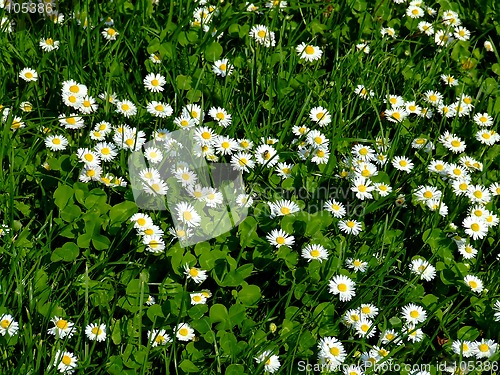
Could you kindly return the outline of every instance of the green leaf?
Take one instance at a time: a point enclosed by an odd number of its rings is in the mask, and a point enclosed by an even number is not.
[[[71,187],[64,185],[60,185],[55,191],[53,196],[56,205],[60,210],[64,209],[67,205],[70,199],[72,199],[73,194],[73,190]]]
[[[163,319],[164,315],[161,306],[157,304],[151,305],[153,306],[148,307],[147,314],[148,318],[154,323],[157,317],[162,317]]]
[[[73,222],[80,216],[82,212],[79,206],[78,206],[74,204],[70,205],[67,205],[61,212],[61,217],[64,221],[69,222]]]
[[[191,89],[191,84],[192,80],[191,76],[182,75],[178,75],[176,78],[176,85],[179,90],[187,90]]]
[[[92,244],[96,250],[103,250],[108,249],[110,245],[110,241],[106,236],[98,234],[94,234],[92,237]]]
[[[256,285],[246,285],[242,287],[242,288],[238,293],[238,298],[241,302],[242,304],[247,306],[251,306],[257,303],[261,297],[261,292],[260,288]]]
[[[113,206],[110,210],[109,214],[111,225],[120,224],[130,219],[131,216],[137,212],[137,206],[134,202],[126,201]]]
[[[210,308],[209,315],[209,316],[211,323],[222,323],[217,326],[218,331],[219,330],[228,329],[230,326],[229,321],[229,317],[227,309],[224,305],[219,304],[215,304]]]
[[[185,372],[190,373],[194,372],[197,373],[200,371],[198,367],[192,362],[189,360],[185,359],[180,363],[179,367]]]
[[[222,54],[223,50],[222,46],[217,42],[212,42],[212,43],[208,45],[205,49],[205,59],[210,62],[214,62],[215,60],[219,59]]]
[[[245,375],[244,369],[245,369],[243,365],[236,364],[232,364],[228,366],[226,370],[225,375]]]
[[[61,261],[71,262],[75,260],[78,256],[79,254],[79,248],[75,243],[71,242],[66,242],[63,246],[58,248],[54,250],[51,256],[51,261],[54,262]]]

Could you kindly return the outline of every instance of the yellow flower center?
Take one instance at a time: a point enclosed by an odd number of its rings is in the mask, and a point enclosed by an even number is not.
[[[484,344],[480,344],[478,347],[481,352],[487,352],[489,350],[489,346],[487,344],[483,343]]]
[[[157,79],[153,79],[151,82],[151,83],[153,86],[157,86],[159,85],[159,81]]]
[[[121,108],[123,111],[128,111],[130,108],[131,107],[127,104],[123,104],[122,103]]]
[[[93,327],[91,330],[92,334],[97,335],[103,334],[102,333],[102,331],[100,327]]]
[[[223,120],[225,118],[224,113],[220,112],[219,111],[216,115],[216,118],[220,120]]]
[[[341,292],[346,292],[347,290],[347,285],[343,283],[340,283],[337,288],[339,288],[337,289]]]
[[[455,147],[459,147],[461,145],[460,141],[456,140],[453,140],[451,143],[452,146]]]
[[[474,223],[471,225],[471,229],[475,232],[479,231],[480,229],[480,225],[476,223]]]
[[[473,281],[469,281],[469,285],[472,289],[477,288],[478,285],[477,282]]]
[[[265,38],[266,34],[266,31],[264,30],[259,30],[257,34],[259,38]]]
[[[313,47],[308,45],[305,49],[305,53],[309,55],[315,54],[314,53],[315,51]]]
[[[291,211],[290,210],[288,207],[281,207],[281,209],[280,210],[283,215],[287,215],[290,214]]]
[[[53,144],[57,145],[61,144],[61,140],[58,138],[54,138],[52,141]]]
[[[226,64],[222,63],[221,65],[220,63],[219,69],[222,71],[226,71],[227,68]]]
[[[410,315],[412,318],[416,318],[420,315],[418,311],[414,310],[413,309],[410,313]]]
[[[58,328],[64,330],[68,328],[68,322],[66,320],[62,319],[61,319],[57,321],[56,326]]]
[[[76,122],[75,118],[71,117],[67,117],[69,118],[66,118],[66,122],[71,125],[75,125],[76,123]]]
[[[182,328],[179,330],[179,334],[182,336],[187,336],[189,332],[187,328]]]
[[[199,273],[199,271],[195,268],[191,268],[189,271],[190,276],[195,277],[197,277]]]
[[[140,218],[137,220],[137,224],[141,226],[144,226],[146,223],[146,219],[144,218]]]
[[[187,211],[183,213],[183,218],[187,221],[188,221],[192,220],[193,216],[192,216],[191,212]]]
[[[338,356],[340,353],[340,349],[336,347],[332,347],[331,349],[330,347],[330,353],[334,356]]]
[[[6,329],[10,326],[11,322],[9,320],[5,319],[0,322],[0,326],[4,329]]]
[[[66,355],[64,355],[62,359],[62,363],[67,366],[69,366],[71,363],[72,362],[71,357],[70,357]]]
[[[163,105],[159,104],[155,106],[155,110],[160,112],[164,111],[164,109]]]

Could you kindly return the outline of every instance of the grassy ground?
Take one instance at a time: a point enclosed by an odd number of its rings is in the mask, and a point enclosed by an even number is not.
[[[161,2],[116,0],[111,2],[59,2],[56,6],[65,19],[60,24],[40,13],[14,14],[13,3],[0,10],[0,30],[0,104],[5,116],[0,131],[0,260],[0,374],[52,374],[64,371],[91,374],[199,374],[318,373],[321,358],[330,358],[333,364],[361,365],[348,371],[375,372],[374,367],[361,366],[368,357],[396,373],[417,373],[401,365],[421,365],[420,370],[439,374],[454,363],[475,373],[497,372],[499,325],[498,228],[497,224],[500,147],[477,140],[480,129],[496,129],[500,106],[499,88],[500,60],[497,49],[500,26],[496,2],[444,1],[420,3],[424,16],[413,19],[406,13],[411,4],[388,1],[290,1],[282,8],[255,1],[256,11],[249,11],[245,2],[211,2],[209,25],[193,25],[194,13],[201,5],[191,1]],[[227,233],[185,248],[167,231],[175,226],[170,211],[142,210],[134,201],[127,162],[131,150],[121,149],[112,161],[101,163],[102,171],[127,180],[128,186],[106,186],[106,180],[83,182],[78,179],[84,165],[78,157],[79,148],[93,148],[99,141],[90,138],[93,127],[103,120],[115,127],[126,124],[144,132],[148,141],[158,129],[177,130],[174,120],[191,103],[199,104],[205,112],[203,124],[219,135],[254,142],[248,152],[258,159],[257,147],[273,138],[278,161],[294,164],[288,177],[280,177],[275,168],[258,163],[243,174],[247,193],[255,200],[244,221]],[[363,145],[388,158],[367,181],[386,184],[393,189],[387,196],[374,191],[372,199],[360,199],[354,191],[358,162],[352,150]],[[97,111],[82,115],[85,127],[75,130],[65,128],[59,120],[79,111],[64,104],[61,93],[63,82],[71,79],[86,86],[98,105]],[[150,252],[129,219],[138,212],[147,214],[164,232],[165,251]],[[419,21],[428,21],[436,32],[457,32],[445,12],[452,10],[471,37],[442,46],[418,28]],[[399,123],[391,121],[388,95],[397,95],[433,112],[433,117],[411,114]],[[447,117],[425,99],[429,89],[441,93],[447,106],[468,95],[472,104],[465,113]],[[461,166],[470,191],[460,196],[451,186],[456,177],[429,171],[433,159]],[[359,235],[347,234],[338,227],[341,220],[323,207],[332,198],[346,206],[346,219],[357,220],[363,225]],[[379,314],[365,316],[370,330],[362,334],[343,322],[347,311],[359,309],[365,303]],[[313,162],[314,142],[293,132],[302,125],[329,140],[321,150],[330,154],[324,163]],[[130,117],[117,113],[115,104],[97,97],[106,91],[137,105],[137,114]],[[355,283],[355,294],[346,300],[331,291],[331,280],[341,274]],[[288,198],[299,206],[299,212],[271,217],[268,203]],[[265,47],[248,34],[259,23],[275,33],[275,46]],[[443,193],[433,210],[417,197],[419,186],[433,186]],[[402,312],[409,303],[423,307],[427,315],[410,329]],[[265,237],[277,228],[295,237],[293,245],[276,248]],[[428,281],[409,269],[415,259],[426,259],[437,271]],[[173,114],[164,118],[154,117],[145,108],[153,99],[172,105]],[[149,73],[158,73],[166,79],[163,92],[149,92],[142,82]],[[301,252],[308,244],[323,246],[329,254],[324,261],[304,259]],[[488,231],[476,239],[462,222],[479,210],[483,216],[474,219]],[[233,117],[230,126],[223,127],[207,113],[212,106],[224,108]],[[322,51],[321,58],[309,62],[301,59],[296,49],[302,42]],[[320,351],[326,337],[338,338],[345,357]],[[207,271],[207,279],[199,285],[183,272],[185,263]],[[312,107],[327,108],[332,121],[324,127],[309,117]],[[55,317],[74,324],[72,335],[51,335]],[[84,330],[90,323],[105,324],[105,340],[90,340]],[[67,149],[53,152],[44,141],[53,134],[68,138]],[[212,71],[214,62],[226,57],[235,70],[224,78]],[[175,331],[180,322],[193,327],[195,338],[184,342]],[[415,167],[408,173],[391,163],[398,155],[410,158]],[[454,133],[467,148],[453,153],[444,132]],[[45,53],[39,45],[41,37],[61,42],[57,50]],[[39,79],[28,83],[19,76],[23,68],[35,69]],[[204,304],[191,305],[191,293],[203,291],[209,296]],[[483,128],[473,115],[488,113],[494,124]],[[417,137],[436,147],[428,151],[411,147]],[[147,332],[163,328],[172,340],[151,338]],[[350,258],[366,262],[365,273],[348,267]],[[490,192],[491,198],[480,200],[473,195],[473,187]],[[108,40],[101,34],[108,26],[117,31],[116,40]],[[459,249],[462,242],[478,250],[472,257]],[[451,346],[467,340],[472,354]],[[452,75],[459,85],[444,85],[442,75]],[[474,287],[465,276],[476,276],[485,288]],[[381,334],[393,329],[396,338],[386,343]],[[373,93],[364,97],[355,91],[360,84]],[[386,26],[395,29],[395,37],[380,34]],[[215,153],[220,162],[230,163],[232,156]],[[265,352],[278,356],[279,368],[275,357],[255,359]],[[323,372],[342,373],[342,368],[322,368]],[[474,158],[470,167],[461,162],[463,156]],[[480,344],[490,339],[488,352],[481,351]],[[157,65],[148,57],[155,53],[162,61]],[[26,101],[32,104],[29,112],[19,108]],[[313,155],[301,157],[300,150],[307,150]],[[105,138],[113,143],[113,132]],[[103,24],[111,17],[113,26]],[[361,43],[370,47],[366,54]]]

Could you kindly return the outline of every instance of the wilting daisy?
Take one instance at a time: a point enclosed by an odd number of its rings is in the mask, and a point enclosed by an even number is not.
[[[191,341],[195,338],[195,334],[193,329],[186,323],[180,323],[175,327],[174,331],[176,335],[176,338],[180,341]]]
[[[467,286],[471,288],[471,290],[477,293],[481,293],[483,290],[483,284],[481,280],[477,277],[472,275],[468,275],[464,277],[464,281]]]
[[[47,332],[49,333],[48,334],[56,336],[56,338],[58,338],[62,339],[66,337],[71,337],[74,333],[74,324],[71,322],[67,320],[60,318],[56,315],[55,317],[51,319],[51,321],[54,325],[54,327],[50,328]]]
[[[270,244],[278,248],[284,245],[287,246],[292,246],[295,242],[295,238],[287,233],[280,229],[274,229],[270,233],[266,235],[266,238]]]
[[[78,361],[76,356],[72,353],[66,351],[58,350],[55,355],[54,366],[57,366],[58,372],[66,374],[72,374],[77,366]]]
[[[303,42],[295,48],[298,54],[300,59],[303,59],[307,61],[314,61],[320,59],[322,55],[322,51],[319,47],[311,45],[309,45]]]
[[[25,68],[20,71],[19,76],[22,79],[27,82],[35,81],[38,79],[38,75],[36,71],[32,69],[28,68]]]
[[[148,338],[151,344],[151,347],[163,346],[173,341],[171,337],[167,333],[165,329],[159,329],[161,330],[154,329],[149,331],[148,332]]]
[[[348,234],[352,234],[355,236],[359,234],[362,230],[362,227],[360,222],[356,220],[340,220],[338,224],[339,229],[343,232],[347,233]]]
[[[18,332],[19,326],[18,322],[15,321],[12,315],[8,314],[3,314],[0,318],[0,334],[4,337],[7,333],[9,336],[13,336]]]
[[[104,324],[100,324],[90,323],[92,324],[87,325],[85,329],[85,335],[86,333],[88,339],[92,341],[105,341],[106,337],[106,325]]]
[[[278,356],[273,354],[271,351],[264,351],[263,353],[253,359],[259,364],[264,363],[264,371],[268,372],[269,373],[273,373],[277,371],[281,365]]]
[[[301,253],[302,257],[308,261],[309,262],[312,260],[317,260],[321,262],[328,259],[328,252],[322,245],[316,244],[308,244],[303,248]]]
[[[334,295],[338,295],[341,302],[350,301],[355,295],[355,284],[349,277],[342,275],[335,275],[329,282],[329,292]]]

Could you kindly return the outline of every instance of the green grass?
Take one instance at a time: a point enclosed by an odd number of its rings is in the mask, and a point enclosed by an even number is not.
[[[11,15],[0,9],[0,15],[16,21],[13,33],[0,32],[0,104],[12,110],[0,129],[0,220],[10,231],[0,239],[0,315],[11,314],[19,324],[17,335],[0,336],[0,374],[57,374],[53,365],[57,349],[73,352],[78,359],[77,374],[257,374],[265,371],[254,359],[268,349],[282,362],[277,374],[315,373],[300,370],[299,363],[317,364],[319,339],[334,335],[346,348],[346,365],[358,363],[360,354],[376,346],[387,348],[392,364],[430,364],[433,375],[439,363],[463,360],[450,348],[453,340],[499,339],[500,325],[494,318],[494,303],[500,298],[498,262],[498,226],[490,228],[484,239],[469,241],[478,251],[476,258],[465,260],[450,237],[456,233],[466,239],[462,223],[472,202],[454,194],[448,180],[426,169],[432,158],[457,163],[460,155],[449,152],[437,139],[448,130],[467,142],[466,154],[485,164],[482,171],[471,172],[472,183],[487,186],[499,181],[500,147],[483,145],[473,137],[478,129],[471,115],[486,112],[496,120],[492,128],[498,131],[500,58],[495,45],[500,34],[499,15],[495,1],[428,2],[439,14],[423,17],[442,30],[441,13],[455,9],[472,38],[440,48],[417,28],[418,21],[405,16],[406,5],[388,1],[290,1],[284,10],[265,8],[265,2],[255,2],[261,13],[247,12],[244,2],[217,4],[216,35],[190,25],[197,4],[191,1],[132,2],[117,0],[110,2],[58,2],[65,19],[63,26],[52,23],[39,14]],[[165,231],[166,250],[157,255],[148,252],[128,219],[138,211],[131,188],[77,181],[82,167],[76,149],[95,146],[88,133],[97,122],[108,121],[114,126],[127,124],[145,132],[149,140],[156,129],[176,130],[173,120],[187,103],[198,103],[205,109],[205,124],[219,134],[252,140],[257,148],[263,138],[276,138],[279,160],[295,164],[290,178],[281,179],[272,168],[260,165],[244,175],[247,192],[256,194],[247,218],[228,233],[184,249],[167,231],[174,224],[168,211],[147,211],[155,223]],[[410,174],[395,169],[389,161],[372,180],[389,184],[394,190],[386,197],[360,201],[350,190],[350,181],[338,177],[355,143],[376,147],[377,137],[391,139],[387,157],[408,156],[416,164]],[[99,111],[83,116],[87,127],[70,131],[59,125],[58,116],[77,112],[65,106],[60,97],[62,82],[71,79],[86,85],[94,99],[105,90],[137,104],[138,114],[128,119],[116,113],[114,105],[98,100]],[[471,95],[474,107],[470,116],[445,118],[437,113],[430,119],[412,116],[397,124],[384,117],[386,95],[396,94],[425,107],[424,92],[437,89],[449,104],[462,94]],[[427,319],[419,325],[425,335],[420,342],[380,344],[379,332],[402,329],[401,309],[412,302],[426,309]],[[322,132],[329,140],[330,159],[322,166],[300,158],[292,127],[304,125]],[[362,215],[363,230],[359,236],[347,235],[338,229],[339,220],[321,208],[327,197],[319,193],[324,191]],[[360,338],[341,322],[345,312],[364,303],[379,307],[373,338]],[[147,335],[150,329],[165,329],[170,336],[176,324],[186,322],[195,329],[196,339],[190,342],[175,340],[165,346],[152,347]],[[411,197],[418,185],[432,185],[441,190],[449,212],[444,218]],[[345,303],[328,291],[328,282],[336,275],[346,275],[356,282],[356,296]],[[300,213],[270,219],[268,204],[284,197],[300,205]],[[421,256],[437,268],[436,278],[427,282],[409,272],[409,263]],[[47,333],[54,315],[75,323],[73,337],[57,339]],[[267,25],[276,35],[276,47],[266,48],[248,36],[255,24]],[[117,158],[103,167],[103,171],[129,180],[127,160],[130,152],[121,149]],[[299,255],[306,244],[322,244],[329,252],[328,260],[308,262]],[[301,61],[295,49],[302,41],[322,48],[322,59],[312,62]],[[156,94],[144,90],[143,79],[151,71],[167,78],[164,93]],[[153,99],[170,103],[174,114],[164,119],[151,117],[145,105]],[[265,238],[275,228],[295,236],[295,245],[275,248]],[[207,114],[211,106],[221,106],[234,117],[231,126],[222,129]],[[331,113],[332,123],[321,129],[308,118],[310,109],[321,105]],[[95,321],[107,325],[107,339],[103,342],[89,341],[84,328]],[[67,150],[52,152],[43,143],[49,134],[63,134],[70,141]],[[201,286],[186,278],[182,268],[187,262],[209,272]],[[211,72],[214,60],[227,57],[234,66],[233,74],[223,79]],[[432,141],[437,148],[428,154],[411,148],[412,139],[422,136]],[[101,34],[107,16],[114,18],[118,40],[107,42]],[[485,290],[476,294],[462,281],[468,273],[482,279]],[[368,263],[367,273],[356,273],[346,267],[346,258],[358,258]],[[191,306],[189,292],[210,290],[207,304]],[[58,51],[43,52],[37,43],[48,36],[61,42]],[[26,66],[39,72],[37,82],[23,82],[18,73]],[[353,93],[358,83],[375,92],[368,101]],[[443,86],[440,74],[452,74],[460,83],[455,87]],[[380,27],[395,27],[397,38],[382,38]],[[15,131],[10,129],[15,115],[21,117],[26,126]],[[485,208],[498,215],[498,196],[494,196]],[[368,54],[358,51],[355,45],[365,40],[371,48]],[[159,53],[163,63],[154,65],[148,58],[151,53]],[[34,106],[29,114],[18,109],[25,100]],[[399,193],[406,197],[406,208],[395,205]],[[476,374],[486,362],[471,358]],[[496,51],[487,53],[482,43],[491,40]],[[157,300],[153,306],[146,305],[149,294]],[[492,364],[500,358],[498,352],[488,359]],[[90,27],[80,25],[86,16]]]

